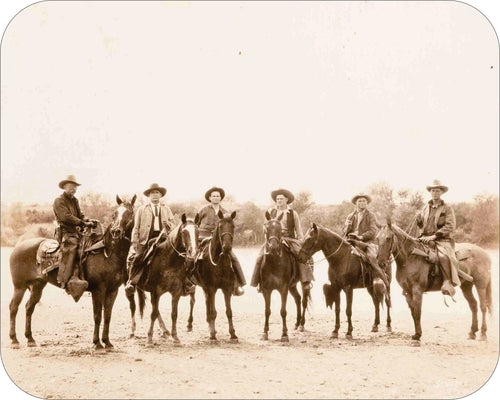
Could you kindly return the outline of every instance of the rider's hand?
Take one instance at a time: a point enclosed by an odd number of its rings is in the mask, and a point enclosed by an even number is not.
[[[349,233],[348,235],[348,239],[362,240],[360,239],[362,238],[358,235],[353,233]]]
[[[93,227],[94,225],[95,224],[91,221],[85,221],[84,224],[85,227]]]
[[[430,241],[434,241],[436,239],[436,235],[433,235],[429,236],[424,236],[420,238],[421,241],[425,243],[429,243]]]

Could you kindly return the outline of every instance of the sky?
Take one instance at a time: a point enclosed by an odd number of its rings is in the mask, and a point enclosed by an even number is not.
[[[314,202],[326,204],[341,202],[383,180],[394,187],[425,191],[425,186],[437,178],[450,187],[447,197],[450,201],[468,201],[481,192],[498,193],[499,170],[499,74],[497,37],[489,21],[473,7],[459,2],[393,2],[239,3],[39,2],[24,9],[11,20],[3,36],[1,66],[1,199],[5,202],[51,202],[60,192],[57,183],[72,173],[80,181],[79,195],[92,191],[111,195],[141,193],[154,181],[167,188],[167,202],[200,199],[210,186],[221,186],[237,200],[269,204],[271,189],[310,190]]]
[[[498,40],[489,20],[499,29],[498,1],[470,0],[468,4],[457,2],[345,2],[228,4],[105,2],[32,2],[21,0],[0,2],[0,21],[4,31],[1,49],[1,202],[50,202],[60,191],[56,184],[68,174],[75,174],[82,184],[78,195],[90,191],[111,194],[140,193],[154,181],[168,188],[167,201],[198,199],[213,185],[224,187],[237,201],[253,200],[264,205],[270,201],[269,192],[278,187],[310,191],[317,203],[338,203],[382,180],[397,188],[422,190],[436,177],[451,188],[445,197],[451,201],[468,201],[483,190],[498,195],[499,169],[499,105]],[[15,398],[32,398],[17,388],[2,372],[2,387]],[[492,398],[499,374],[471,398]]]

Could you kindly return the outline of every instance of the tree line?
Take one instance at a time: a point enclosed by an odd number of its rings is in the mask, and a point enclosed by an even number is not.
[[[499,197],[491,194],[484,193],[476,196],[472,202],[452,203],[456,215],[457,227],[454,237],[457,242],[470,242],[485,247],[497,247],[499,238]],[[13,246],[19,238],[30,236],[39,236],[52,237],[54,229],[54,217],[51,205],[24,205],[20,203],[13,203],[6,207],[1,206],[1,246]],[[413,222],[416,212],[421,210],[427,200],[427,194],[409,189],[394,190],[389,184],[383,182],[372,185],[367,192],[372,198],[369,208],[374,211],[380,224],[384,225],[387,217],[402,228],[406,228]],[[221,205],[229,211],[236,210],[234,245],[239,246],[254,246],[264,243],[263,224],[265,220],[264,214],[268,206],[259,206],[250,201],[239,204],[228,194]],[[355,207],[348,201],[331,205],[316,204],[311,200],[312,196],[309,191],[299,191],[292,206],[299,213],[304,232],[313,221],[340,233],[346,217]],[[113,197],[97,193],[87,193],[79,198],[82,210],[88,217],[98,219],[106,226],[111,222],[111,211],[116,205]],[[168,203],[178,222],[184,212],[192,218],[200,208],[207,203],[201,200],[196,201]],[[136,206],[142,204],[146,199],[137,199]]]

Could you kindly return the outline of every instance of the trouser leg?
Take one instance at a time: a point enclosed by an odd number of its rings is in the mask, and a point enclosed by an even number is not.
[[[143,259],[144,253],[147,247],[143,245],[138,245],[136,250],[136,254],[129,272],[129,278],[128,283],[133,285],[137,285],[142,275],[143,270],[144,266],[143,263]]]
[[[245,286],[246,284],[246,280],[240,264],[239,261],[233,251],[231,249],[230,256],[232,264],[232,267],[236,275],[239,285],[240,286]]]
[[[58,271],[58,275],[57,279],[63,288],[65,287],[69,279],[73,274],[73,268],[76,257],[78,245],[78,237],[70,235],[64,235],[63,237],[61,253],[62,253],[60,266]]]
[[[264,255],[263,248],[261,248],[255,264],[254,269],[252,276],[250,285],[253,287],[257,287],[260,282],[261,268]]]

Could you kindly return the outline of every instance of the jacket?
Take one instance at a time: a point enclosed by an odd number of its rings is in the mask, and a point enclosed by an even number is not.
[[[153,213],[150,202],[138,208],[135,216],[131,242],[134,247],[138,244],[145,245],[148,241],[153,219]],[[170,209],[166,204],[159,203],[162,228],[169,232],[172,230],[175,224],[175,219]]]
[[[198,212],[200,220],[199,230],[202,231],[203,236],[208,236],[212,234],[219,220],[219,218],[216,214],[214,209],[212,205],[208,204],[200,209]],[[219,205],[219,209],[223,214],[228,213],[223,207]]]
[[[77,232],[76,228],[83,226],[85,217],[80,208],[78,200],[76,197],[67,195],[63,192],[60,196],[56,198],[53,204],[53,209],[56,219],[60,226],[63,233],[75,233]]]
[[[361,217],[361,221],[359,223],[358,235],[361,237],[363,242],[375,243],[375,238],[378,232],[378,223],[375,215],[371,210],[365,209]],[[353,233],[358,225],[358,212],[359,211],[355,210],[346,217],[346,221],[343,230],[344,234]]]
[[[451,239],[451,235],[454,231],[456,226],[456,220],[454,212],[451,206],[442,201],[441,204],[437,207],[433,224],[435,230],[432,234],[436,235],[436,240],[445,240],[447,241]],[[417,214],[417,227],[423,228],[427,226],[432,201],[429,201],[429,203],[425,205],[421,212]]]

